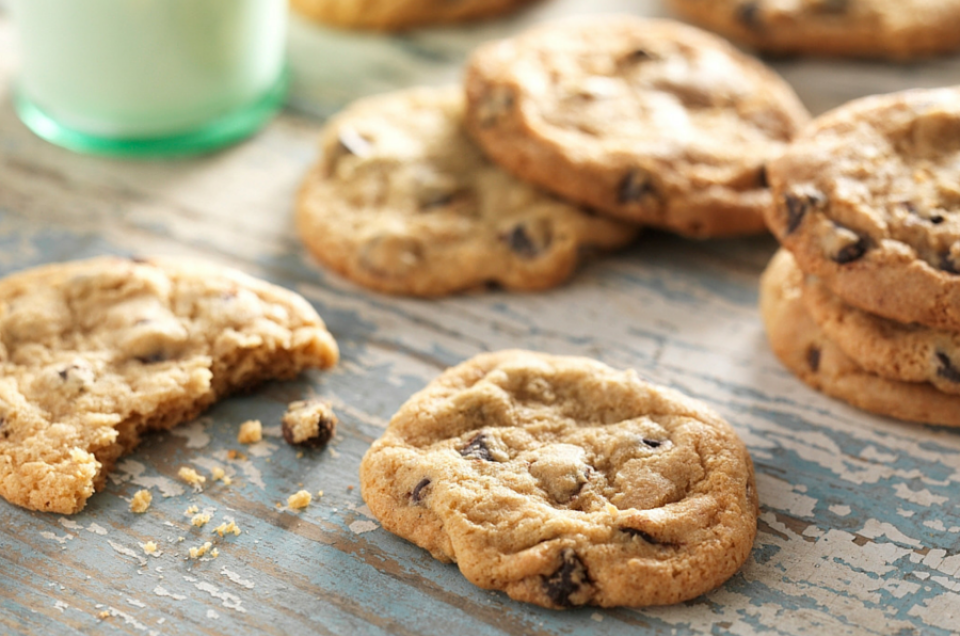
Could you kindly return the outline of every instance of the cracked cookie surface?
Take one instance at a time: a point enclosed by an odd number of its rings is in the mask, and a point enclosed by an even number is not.
[[[960,331],[960,88],[912,91],[860,99],[816,119],[781,157],[767,167],[776,203],[767,210],[768,223],[780,242],[793,253],[802,271],[818,276],[830,290],[852,306],[904,323],[914,322],[941,329]]]
[[[634,226],[598,217],[525,184],[486,160],[462,130],[463,97],[458,87],[415,89],[361,100],[333,119],[324,130],[322,162],[308,173],[298,201],[297,224],[302,240],[320,262],[365,287],[384,292],[421,296],[439,296],[494,283],[513,290],[535,290],[556,286],[571,276],[585,251],[619,248],[631,241],[639,230]]]
[[[291,7],[306,17],[339,27],[388,31],[403,30],[423,26],[455,23],[493,17],[514,11],[535,1],[530,0],[423,0],[291,0]]]
[[[909,421],[949,426],[960,426],[960,396],[939,391],[933,385],[923,382],[909,382],[886,378],[867,370],[860,366],[820,329],[805,307],[803,296],[804,276],[789,252],[780,249],[761,278],[760,293],[760,308],[770,344],[775,354],[788,369],[813,388],[864,410]]]
[[[583,17],[538,27],[513,38],[484,45],[471,56],[466,73],[467,128],[489,156],[520,178],[614,217],[652,225],[692,237],[738,235],[765,232],[762,209],[771,202],[764,169],[765,162],[779,154],[809,117],[791,88],[772,71],[714,35],[678,23],[627,16]]]
[[[931,56],[960,48],[960,1],[955,0],[762,0],[670,0],[670,4],[677,13],[694,22],[761,50],[784,54],[800,53],[902,59]]]
[[[313,308],[299,295],[232,270],[185,259],[128,259],[105,257],[90,260],[50,265],[14,274],[0,281],[0,495],[15,504],[37,510],[70,514],[80,511],[95,489],[100,489],[117,459],[134,448],[146,431],[166,429],[192,418],[228,392],[248,388],[264,380],[291,378],[305,368],[329,368],[339,359],[336,343]]]
[[[562,357],[522,351],[484,354],[448,370],[408,401],[392,419],[385,434],[368,451],[361,464],[362,497],[386,529],[430,551],[439,560],[456,562],[467,579],[480,587],[503,590],[515,599],[555,608],[583,605],[634,606],[669,604],[692,598],[716,587],[733,575],[750,553],[756,529],[758,507],[751,458],[731,427],[705,406],[674,391],[645,383],[632,371],[621,372],[586,358]]]

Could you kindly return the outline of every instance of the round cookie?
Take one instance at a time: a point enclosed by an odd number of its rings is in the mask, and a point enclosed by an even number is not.
[[[573,273],[581,256],[592,249],[613,249],[629,243],[639,231],[635,226],[600,218],[520,182],[487,160],[462,131],[463,98],[458,88],[415,89],[358,101],[331,121],[324,131],[322,160],[307,176],[298,200],[297,225],[302,240],[320,262],[362,285],[383,292],[421,296],[440,296],[494,282],[512,290],[539,290],[560,284]]]
[[[805,309],[802,297],[803,275],[788,252],[780,250],[761,277],[760,294],[760,307],[771,348],[788,369],[813,388],[864,410],[905,420],[948,426],[960,426],[960,396],[939,391],[929,384],[890,380],[869,372],[860,367],[823,333]]]
[[[217,399],[233,391],[249,388],[263,380],[290,378],[306,368],[327,368],[338,361],[337,345],[312,307],[299,295],[232,270],[185,259],[132,260],[106,257],[36,268],[0,280],[0,494],[10,502],[30,509],[68,514],[80,511],[91,494],[105,485],[106,476],[120,456],[132,450],[145,432],[169,428],[193,418]]]
[[[797,0],[790,2],[775,0],[671,0],[670,4],[677,13],[694,22],[761,50],[782,54],[795,53],[901,59],[931,56],[960,48],[960,0]]]
[[[691,237],[732,236],[766,231],[761,210],[772,202],[763,165],[782,151],[809,116],[790,87],[772,71],[714,35],[678,23],[617,15],[579,18],[539,27],[513,38],[484,45],[470,59],[466,73],[467,128],[492,159],[521,178],[614,217],[649,224]]]
[[[934,329],[915,324],[907,325],[868,313],[850,306],[833,294],[814,277],[806,277],[802,285],[804,306],[825,335],[858,365],[867,371],[890,379],[908,382],[929,382],[942,392],[960,394],[960,333]]]
[[[581,605],[638,606],[676,603],[714,589],[734,574],[749,556],[756,530],[758,507],[752,462],[746,449],[730,426],[703,405],[672,390],[645,383],[633,371],[619,372],[593,360],[517,351],[481,355],[445,372],[402,407],[362,460],[360,473],[363,498],[384,528],[430,551],[437,560],[456,562],[466,578],[479,587],[504,590],[511,598],[557,609]]]
[[[960,88],[912,91],[857,100],[819,118],[804,131],[782,157],[769,163],[768,172],[776,203],[767,210],[768,223],[780,242],[793,253],[802,271],[818,276],[828,288],[848,303],[869,312],[904,323],[915,322],[940,329],[960,332]]]
[[[291,7],[300,14],[315,20],[340,27],[386,31],[402,30],[423,26],[455,23],[487,18],[511,12],[525,5],[531,4],[534,0],[426,0],[291,0]]]

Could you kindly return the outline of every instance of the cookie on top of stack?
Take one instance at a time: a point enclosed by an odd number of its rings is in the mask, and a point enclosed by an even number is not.
[[[714,35],[677,23],[624,16],[602,16],[544,25],[514,38],[482,46],[468,62],[465,103],[462,89],[420,89],[361,100],[329,123],[323,137],[323,159],[307,176],[298,204],[298,230],[318,260],[361,285],[383,292],[434,297],[494,283],[516,290],[544,289],[569,278],[584,247],[608,250],[627,244],[643,224],[698,238],[752,234],[766,231],[762,210],[771,204],[764,164],[781,153],[810,117],[790,87],[772,71]]]
[[[909,420],[944,425],[960,425],[960,88],[944,88],[870,97],[850,103],[817,119],[802,133],[786,153],[767,167],[775,203],[767,212],[768,223],[785,250],[776,256],[761,283],[761,310],[774,351],[789,368],[811,386],[870,411]]]

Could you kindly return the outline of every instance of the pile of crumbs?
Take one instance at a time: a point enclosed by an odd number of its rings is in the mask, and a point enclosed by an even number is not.
[[[232,484],[232,478],[226,475],[224,470],[219,467],[214,467],[211,472],[212,478],[216,481],[222,481],[224,485],[228,486]]]
[[[242,533],[240,529],[233,520],[221,524],[212,531],[216,533],[222,538],[225,534],[232,533],[236,536],[238,536]]]
[[[301,490],[296,493],[288,497],[287,504],[290,509],[302,509],[307,507],[311,503],[312,497],[310,493],[305,490]]]
[[[262,424],[260,420],[250,420],[241,424],[237,439],[238,442],[244,444],[251,444],[259,442],[262,440]]]
[[[141,514],[146,512],[149,508],[152,502],[152,495],[148,490],[142,489],[135,493],[130,505],[130,510],[135,513]]]
[[[181,467],[178,473],[178,477],[187,483],[192,485],[197,492],[202,491],[202,484],[206,483],[206,478],[198,473],[197,471],[190,467]]]
[[[210,552],[211,557],[215,558],[219,556],[219,552],[218,549],[212,547],[212,543],[208,541],[199,547],[191,547],[189,550],[189,559],[198,559]]]
[[[211,520],[211,514],[197,513],[191,519],[191,524],[197,527],[201,527],[207,523]]]

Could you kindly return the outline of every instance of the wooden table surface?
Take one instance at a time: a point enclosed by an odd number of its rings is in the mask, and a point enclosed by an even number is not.
[[[342,346],[339,368],[226,400],[194,422],[150,439],[124,462],[82,513],[71,517],[25,511],[0,501],[0,633],[7,634],[536,634],[948,634],[960,631],[960,435],[950,430],[907,424],[865,414],[809,390],[783,369],[768,350],[756,307],[758,275],[776,248],[771,238],[694,242],[649,232],[632,248],[589,266],[566,287],[540,294],[487,293],[426,302],[375,295],[321,270],[306,256],[292,229],[291,208],[299,180],[314,158],[322,118],[356,95],[414,83],[453,81],[465,54],[476,43],[548,17],[581,11],[624,10],[651,15],[664,12],[654,1],[554,0],[521,17],[473,30],[437,31],[396,38],[333,33],[295,22],[291,35],[295,88],[291,108],[251,141],[210,157],[178,162],[125,162],[74,155],[35,139],[16,119],[10,103],[10,83],[17,67],[13,28],[0,7],[0,275],[38,264],[104,254],[177,254],[207,257],[299,291],[315,305]],[[748,445],[756,463],[762,511],[755,550],[744,568],[721,589],[687,603],[667,608],[551,611],[515,603],[500,593],[475,589],[456,570],[381,529],[360,500],[357,472],[361,456],[403,401],[446,367],[481,352],[509,347],[590,356],[700,397],[729,419]],[[905,66],[791,60],[776,64],[815,113],[866,93],[957,81],[960,59]],[[327,450],[302,455],[279,439],[279,419],[289,401],[312,394],[332,400],[341,419],[338,436]],[[236,482],[193,493],[175,478],[182,465],[225,468]],[[248,448],[235,442],[239,423],[254,416],[265,422],[266,440]],[[325,495],[301,513],[276,506],[302,486]],[[139,488],[151,488],[155,503],[144,516],[130,513],[128,500]],[[220,557],[190,561],[187,550],[213,538]],[[191,504],[214,515],[212,525],[194,529],[184,512]],[[235,519],[243,534],[220,539],[209,529],[227,517]],[[157,541],[160,555],[144,556],[140,543]],[[227,459],[231,448],[247,453],[244,461]]]

